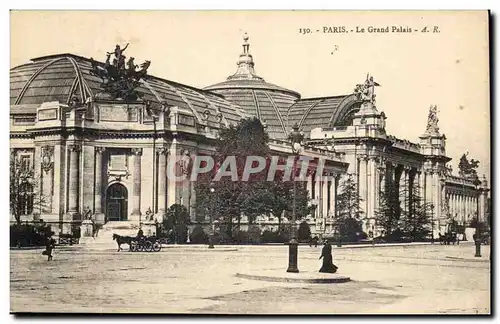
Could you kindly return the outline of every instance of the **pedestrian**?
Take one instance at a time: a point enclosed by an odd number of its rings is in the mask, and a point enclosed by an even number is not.
[[[54,232],[49,233],[46,239],[46,250],[41,254],[46,255],[47,255],[48,259],[48,261],[51,261],[53,259],[52,252],[55,246],[55,241],[52,237],[53,233]]]
[[[337,271],[338,267],[333,264],[332,248],[328,241],[324,239],[324,245],[322,249],[322,253],[319,259],[323,259],[323,263],[321,268],[318,272],[327,273],[334,273]]]

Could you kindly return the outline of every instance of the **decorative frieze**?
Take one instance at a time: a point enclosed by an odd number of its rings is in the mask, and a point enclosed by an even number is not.
[[[42,147],[42,159],[41,164],[42,170],[44,170],[46,174],[51,170],[52,170],[54,164],[53,159],[54,151],[54,147],[52,146],[46,146]]]

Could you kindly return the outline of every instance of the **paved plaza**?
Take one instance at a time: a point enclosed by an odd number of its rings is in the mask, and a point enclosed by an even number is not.
[[[112,312],[129,313],[280,314],[408,314],[412,313],[485,314],[490,312],[490,277],[489,246],[482,246],[482,258],[474,258],[474,245],[444,246],[436,244],[429,245],[353,248],[348,247],[334,248],[334,263],[339,266],[338,274],[351,277],[351,282],[332,284],[316,284],[260,281],[236,277],[236,273],[261,271],[267,273],[286,271],[288,259],[287,246],[217,246],[212,251],[202,246],[171,246],[157,253],[136,253],[92,250],[82,246],[56,249],[53,262],[47,262],[40,250],[11,250],[11,312]],[[306,272],[315,272],[322,266],[319,258],[322,247],[299,246],[299,270]]]

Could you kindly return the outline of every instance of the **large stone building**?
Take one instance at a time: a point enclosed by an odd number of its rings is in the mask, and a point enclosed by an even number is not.
[[[264,123],[271,138],[270,149],[283,154],[291,153],[291,146],[287,139],[292,125],[297,124],[306,138],[301,154],[326,161],[324,171],[326,181],[316,181],[311,175],[307,184],[313,203],[318,206],[314,214],[307,217],[315,232],[331,232],[338,186],[343,175],[351,173],[357,181],[365,217],[364,228],[371,236],[380,234],[375,221],[375,212],[379,205],[381,194],[391,182],[402,192],[418,184],[423,197],[433,205],[433,225],[435,236],[453,218],[464,225],[477,213],[484,218],[488,188],[484,178],[480,185],[451,175],[446,165],[450,161],[445,152],[446,137],[440,133],[435,109],[431,107],[427,128],[422,124],[422,135],[418,143],[396,138],[385,133],[386,116],[376,108],[373,90],[377,83],[368,78],[364,84],[358,86],[356,93],[347,95],[304,99],[296,92],[267,82],[256,74],[248,40],[245,36],[242,53],[237,63],[237,71],[223,82],[201,89],[146,74],[148,62],[137,72],[133,63],[126,68],[122,49],[117,47],[115,62],[97,63],[90,59],[71,54],[60,54],[36,58],[26,64],[12,68],[10,74],[11,155],[25,162],[25,166],[34,168],[37,187],[34,191],[46,198],[41,206],[33,206],[33,199],[25,200],[22,220],[31,220],[39,217],[52,224],[56,232],[70,232],[72,227],[91,215],[99,222],[125,221],[139,223],[147,212],[160,217],[170,205],[177,203],[187,206],[193,222],[208,223],[209,216],[195,212],[196,192],[191,181],[177,181],[166,176],[169,167],[182,172],[185,160],[196,155],[210,155],[219,129],[249,116],[256,116]],[[265,226],[275,223],[273,218],[263,217],[258,221]],[[176,166],[169,166],[167,161],[178,156]]]

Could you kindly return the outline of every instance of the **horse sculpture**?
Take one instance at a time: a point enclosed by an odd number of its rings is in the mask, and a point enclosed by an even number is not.
[[[117,253],[118,252],[122,250],[121,245],[124,244],[128,244],[129,246],[129,252],[132,244],[132,240],[135,238],[128,236],[121,236],[117,234],[113,234],[113,240],[116,240],[118,247]]]

